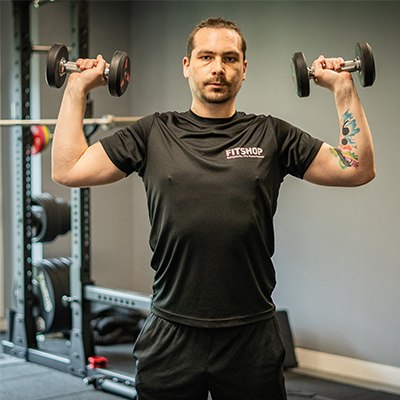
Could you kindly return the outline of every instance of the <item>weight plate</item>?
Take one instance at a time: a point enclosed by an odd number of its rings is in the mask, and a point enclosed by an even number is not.
[[[34,155],[42,151],[44,147],[45,138],[44,136],[44,132],[41,126],[39,125],[34,125],[30,127],[32,138],[31,155]]]
[[[108,79],[108,86],[109,92],[112,96],[116,96],[120,97],[124,94],[128,86],[130,78],[130,61],[128,55],[124,52],[116,51],[113,56],[110,65]]]
[[[43,209],[40,205],[32,204],[31,208],[32,212],[31,222],[32,230],[32,242],[37,242],[38,240],[37,239],[41,234],[43,230],[42,223],[43,213]]]
[[[51,325],[46,327],[46,333],[53,332],[58,332],[60,323],[59,323],[61,307],[61,297],[60,293],[62,290],[62,282],[61,277],[59,273],[56,269],[51,261],[47,259],[42,259],[40,263],[42,267],[47,273],[50,279],[48,283],[49,287],[51,286],[54,294],[54,298],[53,302],[55,310],[54,317],[53,321]]]
[[[43,239],[46,233],[47,227],[47,222],[46,213],[42,204],[42,194],[41,196],[35,197],[32,198],[32,206],[36,206],[38,212],[34,214],[37,218],[38,223],[36,229],[36,233],[32,240],[33,243],[42,242]]]
[[[41,125],[41,126],[43,133],[43,137],[44,139],[42,151],[46,149],[48,147],[50,139],[50,134],[49,130],[46,125]]]
[[[59,262],[56,258],[51,259],[44,259],[40,262],[49,275],[54,295],[55,312],[52,324],[46,328],[46,333],[63,332],[67,331],[71,329],[71,311],[63,305],[62,296],[66,294],[69,295],[69,285],[66,285],[62,272],[58,266]]]
[[[42,193],[41,195],[32,198],[32,204],[37,206],[41,206],[42,210],[39,216],[40,218],[40,229],[35,237],[33,237],[32,242],[36,243],[37,242],[44,242],[48,241],[48,213],[49,205],[52,201],[52,196],[47,193]]]
[[[70,296],[70,268],[72,264],[72,258],[62,257],[61,258],[53,259],[54,263],[58,268],[61,275],[63,279],[65,289],[63,294]],[[64,308],[65,306],[65,302],[63,302]]]
[[[362,86],[365,87],[372,86],[375,80],[375,66],[373,54],[372,49],[367,42],[359,42],[356,46],[356,50],[355,52],[356,56],[360,61],[359,79]]]
[[[32,198],[32,204],[42,207],[42,211],[39,216],[40,229],[32,240],[34,242],[49,242],[54,240],[58,235],[62,235],[66,233],[70,230],[70,204],[61,198],[56,198],[48,193],[43,193],[39,196]]]
[[[47,333],[50,330],[54,320],[56,311],[54,288],[53,283],[51,277],[52,273],[49,274],[48,268],[41,262],[39,262],[34,264],[35,271],[34,275],[34,279],[35,279],[39,288],[38,294],[39,312],[38,316],[42,318],[43,322],[43,333]]]
[[[64,292],[64,284],[62,276],[57,267],[55,259],[43,259],[42,262],[46,267],[48,269],[52,271],[53,273],[54,282],[52,281],[54,285],[54,292]],[[56,296],[56,302],[60,297],[60,300],[62,296]]]
[[[46,72],[45,74],[47,83],[50,87],[59,88],[64,84],[66,78],[66,74],[60,74],[60,63],[62,59],[68,60],[68,50],[66,46],[62,44],[54,44],[49,51],[47,55],[46,66]]]
[[[62,283],[62,296],[65,295],[70,296],[69,272],[68,268],[61,259],[57,258],[51,258],[53,259],[49,259],[58,272],[59,275]]]
[[[72,265],[72,258],[62,257],[60,258],[58,258],[60,269],[65,280],[68,288],[68,296],[70,293],[70,269]]]
[[[310,85],[308,73],[308,69],[305,58],[304,54],[302,52],[298,52],[293,54],[291,61],[292,73],[292,78],[295,88],[296,94],[300,97],[305,97],[309,96],[310,92]]]
[[[69,272],[70,271],[65,269],[65,264],[58,258],[52,258],[48,260],[52,263],[53,270],[54,269],[57,271],[60,282],[61,283],[57,291],[56,295],[60,301],[58,305],[57,312],[55,318],[54,331],[57,330],[57,332],[65,332],[71,330],[72,323],[71,316],[71,310],[68,303],[64,302],[62,299],[65,294],[68,298],[70,295]]]
[[[60,223],[58,227],[58,235],[63,235],[70,231],[71,227],[71,211],[70,204],[62,198],[56,198],[55,200],[57,207],[57,211],[60,217]]]

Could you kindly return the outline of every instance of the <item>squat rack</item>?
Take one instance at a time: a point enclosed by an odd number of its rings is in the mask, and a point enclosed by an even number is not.
[[[33,2],[13,0],[14,22],[14,66],[18,71],[13,74],[13,101],[15,105],[15,121],[1,121],[1,126],[12,126],[11,148],[13,152],[11,174],[15,184],[12,191],[13,202],[15,206],[12,211],[12,223],[14,231],[12,235],[12,246],[13,250],[12,265],[14,283],[16,288],[14,309],[8,310],[8,338],[2,341],[4,353],[79,376],[87,378],[87,383],[94,383],[95,387],[103,389],[128,398],[136,398],[134,387],[134,378],[104,369],[93,369],[88,367],[88,358],[95,355],[93,340],[90,330],[91,303],[99,303],[111,306],[117,306],[146,312],[150,310],[151,297],[133,292],[112,289],[95,286],[91,278],[90,196],[90,189],[71,189],[70,201],[71,213],[71,250],[72,264],[70,268],[70,296],[64,296],[70,307],[72,328],[67,356],[60,356],[38,349],[37,334],[33,312],[35,297],[33,292],[32,269],[34,258],[32,236],[32,167],[30,126],[36,123],[54,125],[57,120],[31,120],[30,99],[31,91],[30,60],[33,51],[43,51],[44,46],[32,46],[30,31],[30,9]],[[72,59],[88,57],[88,0],[83,0],[71,1],[71,13]],[[100,119],[92,119],[90,102],[89,98],[85,118],[85,124],[96,124],[109,127],[119,123],[128,123],[139,118],[129,118],[106,116]],[[40,1],[35,1],[35,7],[39,6]]]

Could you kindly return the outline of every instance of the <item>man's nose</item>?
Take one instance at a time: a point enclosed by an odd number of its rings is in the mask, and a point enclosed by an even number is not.
[[[216,57],[213,63],[212,74],[215,75],[223,75],[225,72],[224,66],[221,58],[217,57]]]

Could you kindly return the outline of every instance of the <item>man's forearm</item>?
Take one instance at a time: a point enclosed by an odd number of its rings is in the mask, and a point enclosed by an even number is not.
[[[340,138],[338,147],[331,149],[333,156],[337,157],[339,165],[343,169],[349,168],[354,169],[354,173],[357,180],[363,182],[371,180],[375,175],[374,155],[373,144],[370,129],[363,109],[354,86],[349,84],[339,89],[335,94],[335,99],[340,125]]]

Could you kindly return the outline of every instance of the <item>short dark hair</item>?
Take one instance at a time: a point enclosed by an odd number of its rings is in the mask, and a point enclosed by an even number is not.
[[[244,61],[246,57],[247,44],[242,33],[236,24],[230,21],[225,20],[221,18],[208,18],[207,20],[203,21],[197,25],[191,33],[188,39],[187,46],[187,56],[190,60],[191,56],[194,46],[194,38],[196,33],[200,30],[204,28],[222,29],[223,28],[233,30],[237,32],[241,39],[241,49],[243,53]]]

